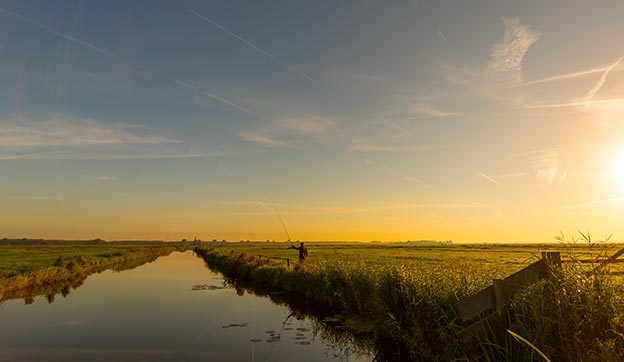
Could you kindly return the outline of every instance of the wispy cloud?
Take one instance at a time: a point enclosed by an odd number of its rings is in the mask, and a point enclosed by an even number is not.
[[[238,136],[244,140],[248,142],[259,144],[264,146],[273,147],[294,147],[291,143],[274,139],[263,133],[258,131],[246,131],[238,133]]]
[[[94,178],[99,181],[117,181],[118,179],[116,177],[103,175],[98,175],[100,176],[95,176]]]
[[[208,22],[222,31],[235,38],[250,47],[268,57],[272,60],[296,73],[305,78],[312,81],[312,78],[306,74],[289,64],[285,62],[266,51],[248,41],[215,22],[208,18],[198,13],[193,10],[190,10],[191,13],[200,18]]]
[[[305,117],[285,117],[276,119],[274,122],[275,127],[284,129],[288,131],[300,134],[317,134],[322,132],[332,126],[334,122],[326,118],[307,116]]]
[[[423,181],[418,178],[409,176],[406,176],[403,178],[407,181],[419,184],[423,184]]]
[[[229,206],[252,206],[257,207],[255,206],[266,208],[266,206],[264,202],[260,200],[230,200],[228,201],[222,201],[221,204]],[[276,205],[281,206],[285,206],[282,204],[277,203]]]
[[[367,159],[363,159],[365,160],[363,161],[369,165],[376,167],[384,171],[385,172],[401,178],[406,181],[419,184],[424,184],[423,181],[418,178],[410,176],[408,176],[398,171],[380,163]]]
[[[74,175],[74,176],[82,178],[108,182],[112,181],[116,181],[118,180],[116,177],[104,175],[86,175],[76,174],[78,175]]]
[[[332,127],[334,123],[331,119],[307,115],[308,116],[290,117],[277,117],[267,124],[255,130],[239,132],[239,137],[246,141],[272,147],[295,147],[295,143],[299,144],[307,138],[315,138],[322,134]]]
[[[528,176],[530,174],[527,172],[513,172],[509,173],[504,173],[491,175],[492,178],[497,179],[508,179],[524,177]]]
[[[67,200],[66,198],[58,195],[3,195],[0,197],[7,199],[27,200],[38,201],[63,201]]]
[[[420,204],[416,203],[410,204],[394,204],[380,205],[365,207],[351,207],[329,206],[322,206],[317,208],[318,212],[325,214],[342,214],[365,213],[392,211],[409,210],[424,209],[480,209],[487,208],[487,205],[479,202],[475,202],[473,203],[424,203]]]
[[[616,206],[620,205],[624,201],[624,197],[617,197],[619,198],[601,199],[582,202],[545,209],[540,211],[544,213],[553,212],[559,213],[562,211],[577,211],[590,209],[601,208],[612,206]]]
[[[513,18],[502,18],[505,25],[505,30],[503,42],[494,46],[491,52],[489,62],[487,68],[488,73],[501,77],[512,83],[518,83],[522,82],[522,62],[524,57],[531,45],[539,40],[541,33],[526,25],[521,25],[518,18]]]
[[[570,160],[566,161],[562,160],[558,152],[554,150],[535,150],[514,155],[514,156],[527,160],[534,171],[535,175],[540,186],[544,187],[548,187],[554,184],[562,183],[567,177],[572,164]]]
[[[451,202],[447,203],[443,202],[441,203],[415,203],[393,204],[387,204],[368,206],[361,206],[357,207],[333,205],[283,204],[279,205],[284,214],[291,215],[326,215],[349,214],[387,212],[406,210],[417,210],[421,209],[426,210],[463,209],[485,209],[489,207],[485,204],[480,202],[456,203]],[[250,200],[248,201],[226,201],[225,204],[232,206],[244,208],[254,207],[252,208],[262,207],[266,208],[264,212],[254,214],[258,216],[273,213],[264,204],[261,200]],[[250,213],[247,210],[246,214]]]
[[[323,76],[325,81],[330,82],[334,82],[340,84],[367,83],[370,85],[375,85],[376,88],[396,88],[398,84],[396,80],[383,75],[367,72],[360,72],[349,69],[339,69],[331,68],[326,70],[325,69]]]
[[[446,40],[446,36],[443,32],[438,29],[436,29],[436,32],[438,35],[442,40]]]
[[[415,105],[415,106],[411,108],[414,112],[422,116],[430,118],[443,118],[457,116],[461,114],[457,112],[451,112],[443,110],[431,105],[420,103]]]
[[[350,150],[357,152],[376,152],[391,153],[410,152],[421,151],[429,149],[429,146],[417,145],[387,145],[364,143],[355,143],[350,146]]]
[[[86,151],[67,151],[57,152],[22,153],[0,153],[0,160],[10,161],[11,160],[136,160],[159,159],[179,159],[205,157],[209,157],[209,154],[193,153],[149,153],[143,152],[121,153],[117,153]]]
[[[624,201],[624,197],[618,197],[620,198],[603,199],[584,202],[575,204],[567,205],[559,207],[559,209],[573,209],[588,208],[601,207],[606,205],[615,203],[619,204]]]
[[[179,143],[180,141],[165,136],[140,134],[136,132],[137,127],[129,124],[111,124],[92,119],[74,118],[70,116],[57,115],[48,120],[38,122],[30,121],[0,121],[0,148],[11,147],[72,146],[116,145],[121,144],[156,144]]]
[[[478,73],[466,68],[455,65],[452,65],[446,62],[436,58],[431,58],[432,62],[435,66],[433,70],[440,78],[449,83],[455,86],[464,86],[469,85],[476,81],[479,77]]]

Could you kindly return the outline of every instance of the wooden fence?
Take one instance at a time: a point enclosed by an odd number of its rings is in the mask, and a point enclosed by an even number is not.
[[[553,269],[561,268],[561,256],[559,252],[542,252],[542,259],[503,279],[495,279],[492,285],[484,289],[456,305],[459,318],[466,327],[459,332],[459,337],[465,344],[476,344],[482,336],[489,335],[500,341],[505,338],[508,327],[508,320],[506,310],[507,303],[518,291],[542,279],[551,277]],[[588,260],[566,260],[562,262],[598,263],[592,270],[597,272],[611,263],[624,262],[624,260],[618,258],[624,254],[624,248],[607,258]],[[611,274],[624,274],[620,272]]]

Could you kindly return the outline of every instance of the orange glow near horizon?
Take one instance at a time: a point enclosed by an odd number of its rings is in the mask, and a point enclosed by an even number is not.
[[[78,12],[69,1],[46,7],[13,4],[0,13],[6,36],[0,46],[0,174],[0,238],[193,240],[287,240],[276,208],[293,240],[399,241],[432,239],[459,242],[551,242],[561,231],[570,236],[580,230],[624,240],[624,60],[620,51],[624,38],[619,17],[624,9],[619,3],[575,1],[570,6],[555,6],[548,2],[426,2],[329,2],[285,2],[279,11],[252,1],[242,9],[233,2],[198,2],[192,12],[178,10],[174,4],[153,7],[154,16],[139,17],[141,5],[131,12],[110,11],[108,2],[91,2]],[[216,27],[196,14],[209,14]],[[172,26],[157,27],[153,18]],[[87,26],[95,18],[100,26]]]

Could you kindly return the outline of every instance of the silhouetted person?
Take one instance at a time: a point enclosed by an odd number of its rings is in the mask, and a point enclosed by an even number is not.
[[[301,262],[305,261],[308,255],[308,251],[303,242],[301,242],[299,247],[296,247],[292,245],[288,248],[293,249],[295,249],[299,251],[299,261]]]

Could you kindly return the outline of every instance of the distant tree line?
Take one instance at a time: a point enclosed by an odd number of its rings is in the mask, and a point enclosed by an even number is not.
[[[24,238],[18,239],[2,238],[0,241],[0,245],[105,245],[116,245],[123,244],[144,245],[165,244],[164,241],[107,241],[99,238],[90,240],[57,240],[35,239],[30,239]]]

